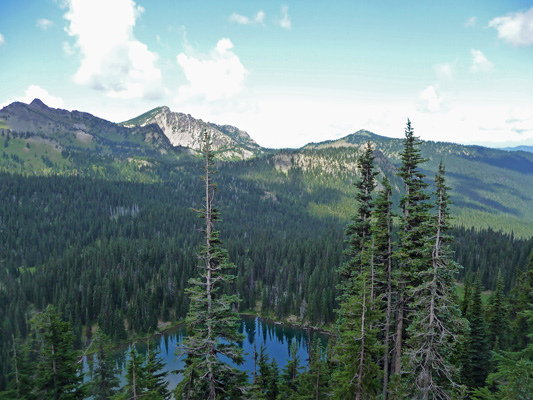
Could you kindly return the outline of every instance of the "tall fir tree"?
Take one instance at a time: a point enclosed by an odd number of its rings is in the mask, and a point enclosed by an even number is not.
[[[454,356],[467,328],[467,322],[462,318],[455,292],[454,278],[457,272],[458,266],[451,258],[449,247],[452,238],[447,233],[449,226],[449,189],[446,185],[444,168],[441,161],[435,180],[435,213],[432,223],[433,236],[427,240],[424,251],[431,251],[431,263],[417,273],[418,286],[409,289],[409,296],[412,300],[409,306],[413,313],[413,318],[408,330],[405,353],[406,364],[403,376],[410,395],[420,399],[453,399],[461,392],[458,370],[454,362]]]
[[[378,290],[383,302],[382,306],[385,319],[380,334],[381,339],[383,343],[383,369],[382,392],[383,400],[387,400],[390,369],[391,328],[393,323],[393,292],[395,285],[393,284],[392,233],[393,222],[392,203],[391,197],[392,189],[387,178],[384,175],[382,183],[383,188],[379,193],[375,201],[375,209],[373,213],[374,223],[372,227],[372,234],[374,239],[376,255],[376,267],[381,269],[381,279],[378,285]]]
[[[335,346],[335,357],[338,363],[338,367],[333,375],[335,398],[345,398],[350,395],[357,400],[375,397],[378,388],[379,367],[376,362],[380,348],[377,338],[377,323],[381,317],[381,309],[378,304],[377,289],[377,273],[374,240],[371,233],[371,214],[374,207],[372,193],[376,185],[374,166],[374,157],[371,144],[369,141],[358,161],[359,179],[356,184],[356,200],[358,209],[347,230],[349,247],[346,253],[349,258],[340,271],[343,279],[341,286],[340,306],[337,312],[337,342]]]
[[[401,363],[406,330],[409,322],[409,304],[411,300],[408,295],[407,288],[418,286],[421,282],[419,274],[427,265],[431,264],[431,254],[426,243],[431,225],[429,213],[431,206],[428,202],[429,196],[425,190],[428,185],[424,180],[425,176],[419,169],[419,165],[427,161],[422,157],[419,147],[422,142],[416,137],[410,121],[408,119],[405,131],[404,147],[401,156],[401,165],[397,175],[403,179],[405,187],[405,192],[400,201],[402,212],[400,223],[399,238],[397,257],[399,268],[397,275],[398,291],[396,298],[395,340],[392,360],[392,374],[399,373],[402,369]]]
[[[200,276],[189,281],[190,287],[187,291],[190,301],[190,307],[186,319],[188,336],[184,339],[179,354],[187,356],[186,368],[182,371],[183,379],[176,389],[177,399],[206,399],[213,400],[243,395],[246,391],[246,375],[237,368],[222,360],[223,356],[239,366],[243,361],[243,349],[237,344],[244,338],[238,331],[238,315],[234,308],[239,301],[238,296],[221,293],[223,286],[230,286],[236,277],[227,273],[236,267],[229,261],[228,253],[223,247],[215,224],[219,219],[219,212],[214,203],[214,198],[217,187],[212,177],[216,173],[211,138],[208,131],[204,130],[202,147],[204,160],[203,179],[205,190],[204,207],[196,211],[205,222],[205,244],[198,258],[201,262],[199,266]]]

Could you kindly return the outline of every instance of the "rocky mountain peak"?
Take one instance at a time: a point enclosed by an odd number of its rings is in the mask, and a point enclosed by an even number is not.
[[[40,99],[36,98],[29,104],[32,106],[32,107],[41,109],[48,110],[49,108],[48,106],[43,103]]]
[[[218,152],[219,157],[226,159],[246,159],[263,152],[261,148],[247,133],[229,125],[218,125],[194,118],[189,114],[185,114],[171,111],[166,105],[152,110],[133,119],[132,119],[121,124],[129,127],[138,126],[145,126],[153,123],[158,125],[173,145],[186,147],[197,151],[201,150],[203,129],[207,129],[211,135],[213,144],[214,150]]]

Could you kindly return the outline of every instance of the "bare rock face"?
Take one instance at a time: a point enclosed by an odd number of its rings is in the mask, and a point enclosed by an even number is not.
[[[167,106],[157,108],[121,124],[128,127],[143,126],[154,123],[158,125],[167,137],[173,146],[183,146],[197,151],[201,151],[202,135],[203,130],[206,128],[211,135],[214,150],[216,151],[219,158],[228,159],[246,159],[263,153],[262,148],[245,132],[235,127],[228,125],[218,125],[211,123],[207,123],[190,115],[171,111]]]

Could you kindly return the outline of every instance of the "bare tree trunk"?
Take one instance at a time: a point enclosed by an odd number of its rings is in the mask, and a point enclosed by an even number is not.
[[[366,307],[366,278],[363,277],[363,299],[362,304],[361,327],[361,346],[359,362],[358,373],[357,388],[355,400],[361,400],[362,396],[362,384],[363,370],[365,358],[365,329]]]
[[[404,298],[403,294],[400,294],[399,304],[397,314],[395,340],[393,359],[392,374],[393,375],[401,371],[401,365],[402,343],[403,328],[404,318]]]

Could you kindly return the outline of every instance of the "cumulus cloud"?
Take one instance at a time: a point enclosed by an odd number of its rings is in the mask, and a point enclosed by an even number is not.
[[[422,111],[431,112],[435,112],[440,111],[443,98],[438,92],[438,85],[431,85],[427,87],[427,88],[420,92],[420,99],[422,107],[418,108]]]
[[[495,18],[489,22],[489,27],[495,28],[498,32],[498,37],[508,43],[517,46],[529,46],[533,45],[533,7],[524,12],[517,12],[504,16]]]
[[[4,36],[1,34],[0,35],[0,45],[4,44],[5,42]]]
[[[469,18],[467,22],[463,25],[468,28],[471,27],[475,27],[477,21],[477,17],[476,16],[472,16],[474,17]]]
[[[67,0],[68,12],[63,16],[70,23],[66,30],[69,35],[75,38],[74,46],[79,52],[81,56],[81,64],[74,77],[74,81],[79,84],[86,85],[94,89],[104,91],[109,96],[115,98],[146,98],[153,99],[161,97],[164,92],[161,82],[161,73],[156,64],[158,58],[157,54],[149,51],[146,45],[135,38],[133,31],[136,21],[144,10],[141,6],[136,5],[133,0],[115,0],[111,2],[104,0],[94,0],[90,2],[83,0]]]
[[[254,23],[260,24],[264,24],[265,13],[261,10],[255,15],[255,17],[254,18],[250,18],[236,13],[233,13],[229,18],[230,22],[244,25],[248,25]]]
[[[181,53],[177,57],[177,61],[184,71],[188,84],[180,87],[178,91],[178,100],[181,101],[192,98],[201,98],[209,101],[213,101],[230,98],[242,91],[246,77],[248,72],[241,62],[239,58],[233,51],[233,44],[229,39],[225,38],[219,40],[216,46],[208,55],[197,57]]]
[[[470,68],[470,71],[475,73],[480,72],[486,72],[490,71],[493,67],[493,65],[487,58],[481,50],[471,49],[470,51],[472,58],[472,64]]]
[[[283,7],[282,5],[282,14],[281,18],[279,22],[280,26],[285,29],[290,30],[292,25],[291,21],[288,14],[288,8],[285,4]]]
[[[43,19],[38,19],[36,22],[36,26],[43,30],[46,30],[54,25],[53,21],[47,19],[41,18]]]
[[[37,98],[41,100],[50,107],[55,108],[63,108],[63,100],[59,97],[53,96],[46,90],[36,85],[30,85],[25,91],[24,95],[19,96],[0,105],[0,109],[1,108],[16,101],[26,103],[30,103]]]

